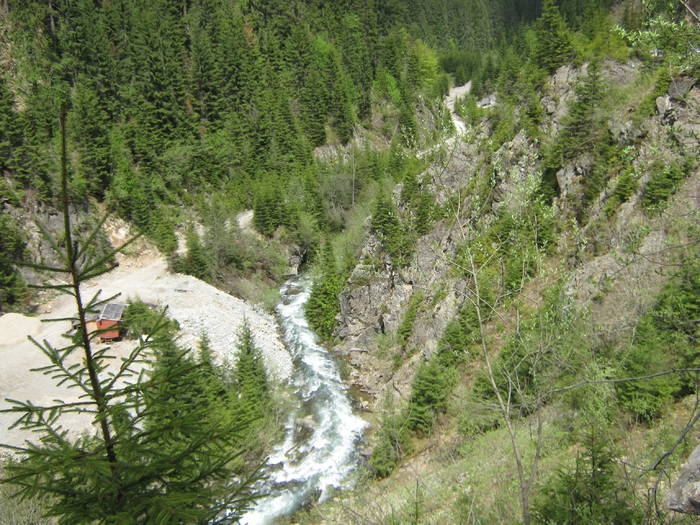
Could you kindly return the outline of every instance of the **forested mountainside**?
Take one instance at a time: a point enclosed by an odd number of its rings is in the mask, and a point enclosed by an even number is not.
[[[278,523],[693,523],[700,474],[697,458],[681,468],[698,442],[700,268],[698,264],[700,173],[700,5],[697,0],[435,0],[407,1],[52,0],[41,2],[3,2],[0,26],[0,305],[4,310],[30,310],[45,298],[28,289],[61,261],[30,221],[40,217],[60,238],[62,209],[86,232],[104,209],[117,215],[166,256],[170,266],[270,309],[278,299],[276,289],[289,273],[306,272],[314,279],[305,312],[309,324],[338,358],[358,412],[368,423],[354,489],[320,504],[310,497],[305,508]],[[146,403],[145,421],[166,433],[134,455],[174,453],[186,464],[185,478],[127,484],[130,495],[147,508],[150,482],[163,488],[157,513],[133,509],[140,522],[193,523],[222,513],[187,499],[195,494],[216,506],[222,502],[222,475],[235,476],[231,521],[256,499],[257,466],[279,437],[286,400],[271,394],[250,330],[240,334],[242,372],[214,366],[205,335],[193,370],[179,368],[174,324],[158,346],[155,370],[184,376]],[[46,508],[74,524],[81,509],[65,495],[35,501],[40,487],[25,488],[34,509]],[[219,446],[237,458],[198,473],[191,466]],[[67,110],[67,195],[62,191],[60,109]],[[98,493],[114,505],[84,518],[85,523],[109,519],[120,498],[103,486]],[[177,403],[193,408],[182,434],[172,434],[168,422],[181,413]],[[133,306],[137,329],[154,320],[145,304]],[[185,445],[210,431],[216,442],[203,452]],[[97,252],[111,254],[100,232],[91,238]],[[21,267],[20,260],[40,258],[43,267]],[[313,431],[313,418],[299,426],[301,436]]]
[[[225,1],[169,2],[50,2],[5,2],[1,29],[2,171],[11,177],[3,182],[2,199],[15,205],[27,189],[33,202],[50,203],[56,193],[58,108],[68,102],[72,178],[71,197],[77,204],[93,197],[152,237],[162,251],[171,255],[177,245],[173,227],[184,225],[180,205],[199,209],[199,219],[212,228],[223,228],[227,212],[256,206],[256,227],[268,236],[282,225],[306,253],[318,240],[320,232],[342,228],[342,212],[351,206],[332,188],[311,154],[315,146],[347,143],[354,133],[378,133],[381,144],[413,145],[419,136],[414,115],[418,100],[429,105],[443,95],[450,81],[440,65],[464,78],[478,55],[505,38],[511,28],[536,16],[536,2],[233,2]],[[208,246],[216,255],[213,266],[190,261],[180,269],[208,278],[253,265],[240,246]],[[385,167],[372,151],[359,157],[358,170],[381,172]],[[268,278],[279,275],[273,249],[263,265]],[[7,252],[17,252],[19,243],[8,239]],[[451,55],[442,60],[441,52],[451,49]],[[9,232],[12,226],[5,220],[2,230]]]

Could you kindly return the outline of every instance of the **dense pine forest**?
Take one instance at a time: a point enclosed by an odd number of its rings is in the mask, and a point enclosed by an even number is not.
[[[535,16],[537,2],[448,2],[444,3],[366,2],[349,3],[279,2],[17,2],[4,7],[3,29],[4,53],[0,95],[2,102],[2,169],[13,177],[3,182],[2,198],[13,202],[25,190],[39,202],[50,203],[57,190],[57,113],[62,103],[70,105],[71,199],[80,204],[93,197],[152,237],[163,253],[175,251],[174,226],[183,223],[179,206],[197,207],[212,226],[221,222],[221,208],[230,211],[255,206],[255,227],[268,236],[282,225],[307,248],[317,244],[320,232],[342,228],[337,211],[349,208],[346,195],[334,188],[312,155],[313,148],[327,144],[345,144],[363,127],[373,128],[372,111],[381,105],[388,119],[382,128],[385,141],[399,149],[416,143],[415,111],[418,100],[435,100],[445,93],[450,81],[440,66],[443,52],[446,68],[465,79],[475,57],[504,39],[509,28]],[[189,259],[177,268],[207,278],[221,266],[243,266],[248,262],[231,247],[211,247],[225,259],[210,268]],[[373,151],[359,151],[357,191],[370,179],[395,168]],[[6,253],[17,252],[10,222],[2,223],[8,236]],[[12,293],[3,302],[13,302]]]
[[[697,0],[119,0],[5,0],[0,12],[0,315],[47,319],[58,293],[67,293],[78,306],[65,348],[33,333],[43,372],[60,385],[72,385],[88,401],[16,402],[10,385],[0,412],[22,417],[16,426],[38,435],[36,445],[9,446],[0,468],[1,523],[235,523],[267,501],[274,472],[265,463],[283,441],[295,463],[320,420],[317,412],[291,421],[300,379],[274,375],[266,345],[274,336],[247,315],[269,315],[290,301],[277,290],[293,274],[295,294],[309,283],[304,318],[334,357],[356,413],[368,424],[357,444],[352,472],[330,493],[310,489],[285,513],[258,523],[567,524],[694,523],[700,431],[699,386],[700,238],[700,5]],[[155,261],[165,266],[157,279],[181,273],[174,295],[214,284],[209,301],[224,291],[253,306],[214,337],[210,323],[178,323],[180,315],[136,297],[125,298],[124,341],[113,356],[88,329],[91,314],[109,301],[84,291],[115,271],[136,272]],[[69,435],[71,414],[85,414],[90,403],[94,432]],[[297,370],[310,364],[288,348]],[[0,351],[16,344],[0,334]],[[228,347],[233,362],[216,353]]]

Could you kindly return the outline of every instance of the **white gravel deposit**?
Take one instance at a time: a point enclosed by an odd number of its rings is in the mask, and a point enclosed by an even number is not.
[[[147,303],[167,307],[169,316],[177,320],[181,328],[180,345],[195,348],[203,332],[208,334],[211,347],[220,360],[235,360],[237,352],[237,333],[247,319],[271,379],[278,381],[286,381],[292,373],[292,359],[282,343],[275,318],[259,308],[227,294],[193,277],[169,272],[164,258],[146,251],[135,258],[121,258],[121,266],[82,288],[85,299],[100,291],[103,298],[120,293],[119,302],[138,298]],[[6,314],[0,317],[0,409],[8,407],[6,399],[30,400],[36,404],[52,404],[57,397],[69,402],[77,399],[77,391],[56,386],[50,378],[29,370],[48,364],[45,356],[26,337],[31,335],[38,340],[46,340],[56,346],[66,344],[62,336],[70,327],[68,322],[40,322],[47,319],[75,316],[75,305],[68,296],[60,296],[43,307],[39,317],[29,317],[17,314]],[[0,414],[0,443],[19,445],[32,435],[17,429],[8,429],[16,418],[7,414]],[[76,434],[91,427],[88,419],[69,414],[62,420],[64,427]],[[113,344],[110,352],[118,357],[127,356],[136,345],[135,341],[126,340]],[[73,355],[69,361],[79,363],[82,356]]]
[[[168,307],[168,315],[180,323],[181,333],[180,344],[195,349],[203,332],[208,335],[212,350],[222,359],[236,359],[238,335],[243,323],[247,321],[253,333],[257,347],[261,350],[268,373],[276,380],[281,381],[288,379],[292,371],[292,362],[289,354],[282,343],[274,317],[256,306],[249,304],[191,276],[169,274],[161,277],[157,287],[138,290],[136,295],[146,302]]]

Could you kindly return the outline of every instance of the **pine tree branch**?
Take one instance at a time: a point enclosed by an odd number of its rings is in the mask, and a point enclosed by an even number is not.
[[[582,386],[594,384],[614,384],[646,380],[678,373],[700,373],[700,368],[688,368],[686,369],[671,369],[656,373],[643,376],[623,378],[614,379],[592,380],[585,380],[575,384],[565,387],[551,390],[546,394],[558,393],[571,390]]]

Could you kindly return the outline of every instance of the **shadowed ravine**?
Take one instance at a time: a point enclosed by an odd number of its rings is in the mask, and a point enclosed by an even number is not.
[[[276,518],[293,512],[311,501],[326,499],[334,488],[348,488],[347,476],[357,465],[359,456],[357,446],[366,423],[354,414],[334,356],[318,344],[318,339],[309,326],[304,315],[304,307],[309,297],[311,280],[302,278],[288,281],[281,289],[281,301],[277,308],[285,344],[293,356],[295,368],[291,383],[298,398],[297,406],[290,414],[285,429],[285,440],[271,453],[266,470],[267,478],[261,489],[269,495],[258,501],[255,507],[242,518],[241,522],[248,525],[270,524]]]

